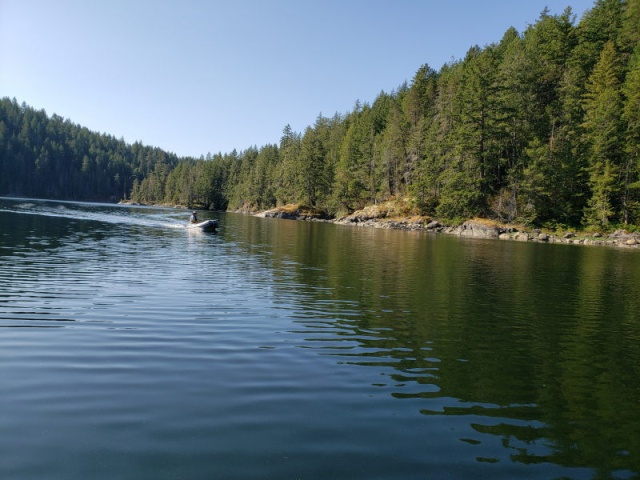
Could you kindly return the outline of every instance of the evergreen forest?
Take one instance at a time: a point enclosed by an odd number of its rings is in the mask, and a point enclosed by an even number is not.
[[[147,204],[174,204],[218,210],[259,211],[290,204],[302,205],[333,218],[373,204],[394,200],[403,203],[407,213],[453,221],[476,217],[552,228],[566,226],[605,230],[626,226],[640,226],[640,0],[597,0],[579,21],[569,8],[554,16],[547,9],[521,33],[510,27],[498,42],[470,48],[463,59],[449,62],[437,71],[426,64],[419,67],[411,79],[389,93],[381,91],[371,104],[357,101],[348,113],[320,116],[301,133],[284,126],[281,138],[269,145],[187,159],[137,142],[133,144],[88,129],[9,98],[0,99],[0,194],[95,201],[127,200]]]

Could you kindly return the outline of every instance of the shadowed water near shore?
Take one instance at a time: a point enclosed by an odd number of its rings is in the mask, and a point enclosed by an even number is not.
[[[209,214],[221,221],[218,234],[189,233],[183,211],[0,199],[0,328],[0,380],[5,387],[0,402],[1,478],[576,478],[633,478],[640,474],[640,326],[640,257],[633,250],[570,248],[566,246],[470,239],[408,231],[346,228],[338,225],[257,218],[232,214]]]

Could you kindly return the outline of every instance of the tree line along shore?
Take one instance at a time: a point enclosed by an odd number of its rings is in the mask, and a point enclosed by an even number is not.
[[[555,231],[512,224],[506,224],[486,219],[476,218],[453,224],[446,224],[430,217],[408,213],[402,202],[391,201],[380,205],[369,206],[340,218],[327,218],[312,209],[298,205],[288,205],[253,214],[260,217],[306,221],[328,222],[349,226],[422,231],[477,238],[507,240],[522,242],[557,243],[580,245],[607,246],[630,248],[640,248],[640,231],[631,231],[620,229],[610,233],[575,231],[571,230]]]
[[[458,229],[470,219],[497,225],[521,225],[518,229],[552,237],[580,231],[597,243],[614,235],[631,235],[640,227],[640,0],[599,0],[578,20],[569,8],[553,16],[547,9],[521,33],[510,27],[495,44],[470,47],[465,57],[436,70],[425,64],[419,67],[410,82],[405,82],[389,93],[383,91],[370,103],[356,101],[349,113],[320,116],[301,133],[286,125],[277,143],[191,159],[138,143],[129,144],[110,135],[97,133],[63,118],[9,98],[0,99],[0,194],[48,198],[180,205],[215,210],[263,212],[289,205],[305,205],[317,217],[335,219],[357,218],[359,212],[391,202],[401,206],[402,218],[419,218]],[[498,233],[516,237],[516,231]]]

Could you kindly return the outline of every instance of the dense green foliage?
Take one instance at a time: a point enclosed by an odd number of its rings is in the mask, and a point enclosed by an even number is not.
[[[372,104],[357,102],[350,113],[321,116],[301,134],[286,126],[279,144],[198,159],[181,158],[138,144],[128,145],[109,136],[93,134],[56,116],[52,118],[8,99],[2,101],[0,113],[0,192],[63,198],[108,199],[127,197],[143,203],[199,204],[211,209],[258,210],[296,202],[335,215],[389,199],[406,199],[416,213],[449,219],[484,216],[504,221],[550,226],[565,225],[610,228],[617,225],[640,224],[640,0],[598,0],[578,23],[569,7],[561,15],[550,15],[547,10],[521,34],[511,27],[497,44],[470,48],[464,59],[449,63],[437,71],[424,64],[410,82],[389,93],[381,92]]]
[[[163,171],[167,173],[179,164],[178,157],[156,148],[147,147],[137,143],[130,145],[109,135],[97,134],[56,115],[49,118],[44,111],[37,111],[23,104],[5,98],[0,101],[0,193],[7,195],[23,195],[42,198],[113,201],[128,198],[137,179],[149,178]]]

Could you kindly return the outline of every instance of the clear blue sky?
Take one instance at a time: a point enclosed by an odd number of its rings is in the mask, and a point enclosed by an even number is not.
[[[570,5],[578,20],[595,4],[593,0],[99,0],[0,0],[0,97],[10,97],[93,130],[159,147],[182,156],[195,156],[278,143],[286,124],[301,133],[321,113],[326,116],[351,111],[356,100],[371,103],[381,91],[390,92],[411,77],[425,62],[438,71],[448,61],[461,59],[472,45],[484,46],[498,41],[511,25],[521,32],[537,20],[545,6],[556,15]]]

